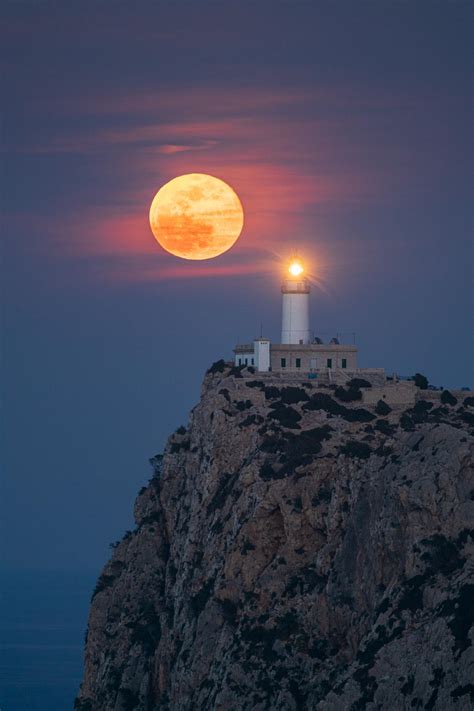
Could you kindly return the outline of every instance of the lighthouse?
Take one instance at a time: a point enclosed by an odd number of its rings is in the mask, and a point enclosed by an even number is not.
[[[281,289],[282,295],[282,319],[281,344],[299,344],[301,345],[310,343],[310,327],[309,308],[310,286],[309,281],[305,278],[303,266],[299,260],[294,259],[289,266],[287,276],[283,281]]]
[[[273,377],[294,379],[305,378],[316,380],[320,383],[348,382],[351,376],[368,372],[357,367],[357,348],[355,344],[340,343],[338,335],[325,343],[320,336],[312,335],[310,320],[310,282],[305,273],[305,268],[299,257],[294,257],[286,267],[281,285],[282,313],[280,343],[274,343],[261,332],[260,336],[246,343],[237,344],[234,349],[234,365],[241,368],[247,367],[262,373],[269,373]],[[385,376],[382,369],[379,374],[382,381]]]

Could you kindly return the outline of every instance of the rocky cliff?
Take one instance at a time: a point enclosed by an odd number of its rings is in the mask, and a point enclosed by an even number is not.
[[[118,544],[98,581],[91,605],[85,657],[85,676],[75,707],[82,711],[171,710],[272,710],[315,709],[319,711],[425,709],[470,711],[473,707],[474,654],[472,620],[474,592],[472,562],[474,398],[457,399],[448,393],[440,403],[427,402],[420,390],[413,408],[391,408],[382,401],[370,409],[360,404],[360,382],[344,388],[275,384],[252,373],[219,363],[206,375],[200,402],[191,413],[189,425],[170,436],[163,455],[153,458],[154,476],[139,494],[135,506],[136,528]]]

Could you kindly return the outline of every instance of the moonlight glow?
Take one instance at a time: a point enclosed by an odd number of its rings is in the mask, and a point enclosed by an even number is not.
[[[244,218],[242,205],[235,191],[221,179],[205,174],[193,173],[176,177],[164,185],[155,196],[150,207],[150,225],[155,238],[164,249],[174,255],[188,260],[201,260],[213,258],[229,250],[237,240],[242,230]]]

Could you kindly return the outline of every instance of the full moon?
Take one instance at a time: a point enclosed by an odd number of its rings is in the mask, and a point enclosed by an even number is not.
[[[242,204],[234,190],[226,183],[220,179],[210,175],[199,173],[192,173],[176,177],[160,188],[152,202],[149,216],[151,229],[155,238],[162,247],[171,254],[189,260],[202,260],[214,258],[230,249],[238,238],[242,230],[244,219]]]

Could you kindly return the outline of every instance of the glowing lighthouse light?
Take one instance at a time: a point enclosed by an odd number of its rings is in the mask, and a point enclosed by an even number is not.
[[[293,259],[288,268],[287,276],[284,278],[281,290],[282,292],[282,331],[281,344],[310,344],[309,312],[309,305],[310,285],[308,280],[303,275],[304,269],[299,259]]]
[[[298,276],[303,273],[304,269],[300,262],[295,260],[290,265],[288,271],[294,276]]]

